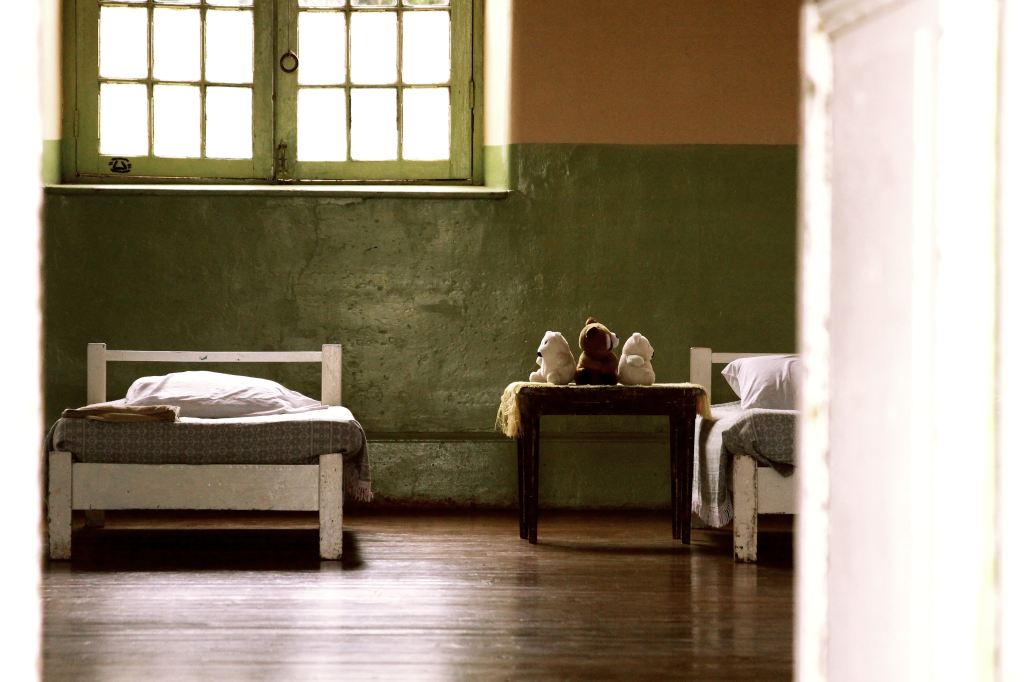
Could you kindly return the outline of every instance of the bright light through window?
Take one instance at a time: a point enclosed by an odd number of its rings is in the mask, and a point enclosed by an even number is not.
[[[87,103],[76,105],[82,132],[77,136],[79,173],[98,175],[120,173],[162,177],[346,180],[469,179],[472,165],[473,125],[473,9],[481,0],[121,0],[73,0],[85,27],[95,26],[95,32],[79,35],[79,44],[95,53],[95,59],[79,59],[75,92]]]

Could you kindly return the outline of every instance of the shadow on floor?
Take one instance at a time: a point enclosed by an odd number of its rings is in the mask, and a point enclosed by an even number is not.
[[[732,555],[732,530],[696,530],[692,531],[690,546],[677,541],[670,546],[632,543],[595,542],[579,540],[549,539],[541,537],[536,546],[557,551],[575,552],[614,556],[642,556],[655,554],[668,555],[680,553],[684,554],[728,557]],[[794,546],[792,534],[783,532],[760,533],[758,540],[758,564],[767,566],[794,567]]]
[[[70,562],[49,562],[48,571],[67,567],[74,571],[265,570],[356,570],[364,566],[355,534],[350,531],[343,532],[343,556],[340,562],[320,561],[318,531],[314,529],[149,529],[81,528],[73,532],[73,556]]]

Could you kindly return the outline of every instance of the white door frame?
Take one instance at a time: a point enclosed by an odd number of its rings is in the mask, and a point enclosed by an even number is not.
[[[938,30],[914,34],[914,221],[905,227],[912,232],[914,250],[911,322],[916,353],[908,372],[924,399],[905,406],[915,445],[909,456],[917,472],[909,487],[912,565],[882,568],[892,573],[909,570],[916,580],[912,593],[896,597],[917,627],[896,658],[919,679],[967,673],[962,679],[1021,679],[1023,655],[1011,647],[1022,636],[1020,606],[1011,607],[1013,595],[1021,596],[1022,497],[1024,464],[1012,459],[1010,423],[1024,408],[1010,376],[1021,377],[1023,278],[1010,268],[1024,262],[1021,133],[1008,122],[1024,120],[1021,0],[918,0],[932,5],[938,18]],[[829,565],[830,549],[850,540],[831,518],[830,493],[845,484],[830,477],[833,360],[830,354],[830,295],[837,283],[830,268],[834,209],[832,190],[833,47],[846,31],[861,30],[909,0],[806,0],[802,14],[802,81],[799,234],[799,339],[807,370],[801,406],[798,537],[797,680],[844,677],[828,665],[831,651],[856,649],[858,643],[829,632],[829,593],[836,570]],[[857,617],[877,617],[878,605],[866,594]]]

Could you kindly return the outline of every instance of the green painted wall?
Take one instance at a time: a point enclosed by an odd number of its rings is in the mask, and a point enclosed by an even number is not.
[[[45,184],[52,184],[60,182],[61,168],[61,140],[43,140],[41,154],[41,181]]]
[[[796,150],[793,146],[661,146],[531,145],[491,151],[491,158],[507,158],[512,195],[505,199],[346,199],[303,196],[175,196],[117,193],[71,194],[52,187],[46,195],[44,245],[46,414],[84,402],[85,344],[105,340],[109,347],[223,350],[311,349],[330,341],[344,344],[344,399],[369,432],[376,490],[382,503],[514,505],[515,447],[492,430],[501,388],[532,371],[536,346],[546,329],[560,329],[573,344],[586,315],[597,315],[622,337],[640,330],[652,340],[659,381],[686,380],[690,345],[709,345],[728,350],[795,348]],[[545,504],[570,507],[663,507],[669,503],[667,449],[660,420],[546,418],[541,494]],[[298,390],[317,392],[315,372],[275,374]],[[111,378],[111,396],[121,395],[134,374],[120,373]],[[172,371],[173,367],[143,367],[134,373]]]

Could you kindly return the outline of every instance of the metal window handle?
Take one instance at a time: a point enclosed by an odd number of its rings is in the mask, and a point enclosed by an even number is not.
[[[284,72],[289,73],[296,71],[299,65],[299,61],[295,52],[291,50],[281,55],[279,62],[280,67]]]

